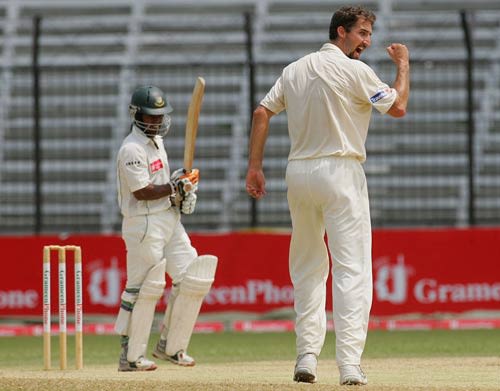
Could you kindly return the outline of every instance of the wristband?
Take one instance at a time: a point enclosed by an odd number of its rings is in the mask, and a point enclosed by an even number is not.
[[[170,194],[171,196],[175,195],[177,191],[175,184],[171,182],[169,182],[166,184],[170,186],[171,193],[170,191]]]

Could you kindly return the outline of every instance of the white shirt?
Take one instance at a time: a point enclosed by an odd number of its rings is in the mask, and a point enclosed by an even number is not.
[[[164,146],[162,137],[156,136],[152,139],[148,138],[141,130],[134,126],[130,134],[124,140],[117,155],[117,170],[118,202],[123,216],[130,217],[141,215],[146,215],[168,209],[171,205],[169,197],[163,197],[157,200],[145,201],[139,201],[132,193],[143,188],[149,184],[162,185],[170,182],[170,172],[167,155]]]
[[[320,51],[305,56],[289,65],[283,70],[282,74],[260,104],[277,114],[286,108],[288,119],[288,127],[291,144],[288,160],[317,158],[328,156],[353,156],[362,162],[366,160],[365,143],[373,106],[383,115],[392,106],[397,96],[397,92],[381,81],[370,67],[361,61],[348,58],[335,44],[325,43]]]

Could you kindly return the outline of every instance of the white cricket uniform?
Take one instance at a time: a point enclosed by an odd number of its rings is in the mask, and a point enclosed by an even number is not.
[[[295,298],[297,354],[310,353],[320,354],[326,334],[325,300],[329,263],[328,252],[324,240],[325,228],[328,238],[328,245],[333,263],[333,296],[336,337],[336,357],[338,365],[352,364],[359,365],[365,343],[372,297],[371,232],[370,214],[366,178],[361,164],[366,158],[365,143],[373,106],[383,115],[391,107],[397,96],[397,92],[379,79],[370,67],[358,60],[349,59],[335,44],[325,43],[319,52],[312,53],[287,66],[260,104],[277,114],[286,109],[291,146],[286,174],[287,194],[293,227],[289,263]]]
[[[134,291],[140,288],[149,270],[166,257],[166,271],[172,279],[174,283],[178,283],[183,277],[188,266],[198,255],[196,251],[192,246],[189,238],[180,220],[180,214],[177,208],[171,207],[170,197],[163,197],[159,199],[150,201],[141,201],[136,199],[132,193],[145,187],[149,184],[162,185],[170,182],[170,170],[162,137],[157,136],[152,139],[148,138],[141,130],[134,126],[131,132],[124,140],[118,153],[117,162],[118,201],[123,217],[122,234],[127,250],[127,283],[126,290]]]

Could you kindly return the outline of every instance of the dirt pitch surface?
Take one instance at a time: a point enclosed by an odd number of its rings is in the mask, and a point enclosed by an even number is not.
[[[338,385],[338,373],[334,360],[320,360],[318,370],[318,382],[313,385],[301,383],[295,383],[291,380],[294,362],[285,361],[269,361],[242,363],[200,364],[192,368],[183,368],[161,362],[157,370],[152,372],[118,373],[115,365],[111,365],[95,367],[89,366],[80,371],[74,370],[61,371],[57,369],[46,371],[36,368],[12,369],[0,369],[0,390],[70,390],[74,391],[81,390],[103,391],[114,390],[187,390],[191,391],[206,390],[256,391],[261,390],[303,390],[314,391],[347,389]],[[400,359],[366,359],[363,366],[369,380],[369,386],[362,388],[368,391],[453,390],[469,391],[480,390],[500,390],[500,357],[470,357],[468,358],[422,358]]]

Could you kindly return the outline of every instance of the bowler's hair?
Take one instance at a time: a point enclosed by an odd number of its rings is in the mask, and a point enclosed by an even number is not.
[[[373,26],[375,22],[376,18],[375,14],[371,11],[363,7],[359,6],[346,6],[340,8],[333,14],[330,25],[329,32],[329,36],[330,40],[334,40],[338,37],[337,28],[341,26],[348,32],[350,32],[351,28],[355,25],[359,18],[363,18],[369,21]]]

